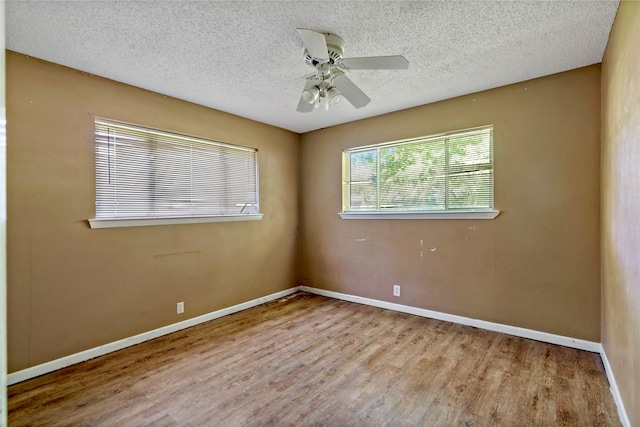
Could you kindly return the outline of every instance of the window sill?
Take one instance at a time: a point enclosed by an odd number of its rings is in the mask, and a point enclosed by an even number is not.
[[[342,219],[494,219],[500,214],[500,210],[489,210],[487,211],[455,211],[445,212],[441,211],[427,212],[346,212],[338,213]]]
[[[261,220],[264,214],[244,214],[242,215],[199,216],[197,217],[173,217],[151,218],[125,218],[103,219],[88,219],[91,229],[104,228],[112,228],[129,227],[148,226],[163,225],[186,224],[221,222],[246,221]]]

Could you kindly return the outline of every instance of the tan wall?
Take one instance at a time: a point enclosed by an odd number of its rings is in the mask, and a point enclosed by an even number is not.
[[[295,286],[295,255],[298,208],[297,185],[299,136],[293,133],[9,52],[7,58],[8,178],[8,323],[9,373],[21,369]],[[261,209],[265,218],[260,221],[91,230],[85,221],[95,215],[93,119],[97,116],[259,148]],[[177,301],[185,301],[185,315],[175,315]]]
[[[600,340],[599,166],[600,162],[600,67],[597,65],[310,133],[302,135],[301,162],[302,226],[300,280],[306,285],[593,341]],[[479,126],[494,124],[495,184],[495,207],[503,212],[495,220],[342,220],[337,214],[341,208],[341,152],[346,148]],[[402,297],[392,298],[392,284],[402,285]]]
[[[298,160],[298,135],[289,132],[9,52],[7,66],[8,112],[9,363],[11,372],[294,286],[297,218],[304,224],[297,266],[302,284],[579,338],[599,341],[599,138],[600,68],[594,66],[306,134]],[[94,215],[93,122],[95,115],[259,148],[263,221],[249,222],[90,230],[85,221]],[[339,219],[341,151],[350,147],[488,124],[495,125],[496,207],[503,212],[496,220],[349,221]],[[175,315],[175,302],[186,301],[186,315]],[[402,284],[402,297],[391,298],[391,285]],[[298,213],[297,194],[303,195],[303,205]]]
[[[640,211],[640,2],[622,1],[620,5],[612,30],[602,66],[602,342],[609,360],[632,426],[640,426]]]

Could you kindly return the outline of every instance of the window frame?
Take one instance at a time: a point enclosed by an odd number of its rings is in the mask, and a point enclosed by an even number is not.
[[[181,224],[261,220],[264,216],[259,211],[259,175],[257,149],[178,133],[99,117],[94,117],[94,170],[96,174],[94,199],[96,217],[88,220],[90,228],[108,228]],[[132,129],[137,132],[144,133],[149,139],[145,139],[149,152],[155,151],[157,143],[154,139],[154,135],[166,138],[163,143],[171,146],[172,142],[183,140],[189,143],[210,145],[214,147],[219,147],[221,151],[230,149],[254,153],[255,181],[255,213],[225,213],[217,214],[211,213],[183,215],[166,215],[148,212],[144,215],[124,216],[98,216],[98,173],[99,163],[98,156],[99,144],[104,144],[98,137],[98,126],[111,126]],[[200,176],[189,173],[187,179],[191,180],[210,176],[204,175]],[[182,147],[186,146],[176,142],[175,147]]]
[[[493,137],[493,125],[487,125],[478,127],[419,137],[349,148],[342,151],[342,177],[341,200],[342,211],[337,214],[343,219],[493,219],[499,215],[500,211],[495,209],[495,195],[493,188],[495,181],[495,165],[493,153],[494,142]],[[381,210],[380,201],[376,200],[377,210],[347,210],[350,197],[350,187],[351,179],[350,172],[351,154],[407,145],[433,142],[473,132],[481,131],[489,128],[491,132],[491,141],[492,203],[490,208],[467,208],[420,210]],[[450,178],[449,170],[450,166],[447,151],[446,156],[446,187]],[[375,162],[379,171],[379,159]],[[376,181],[376,188],[380,186],[379,181]]]

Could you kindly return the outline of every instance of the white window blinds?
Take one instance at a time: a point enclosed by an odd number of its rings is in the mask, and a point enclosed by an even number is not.
[[[493,177],[492,126],[470,130],[346,150],[343,154],[343,212],[411,212],[473,210],[489,210],[493,208]]]
[[[99,119],[95,120],[96,198],[96,219],[123,218],[161,218],[255,214],[259,211],[258,198],[257,150],[130,125]]]

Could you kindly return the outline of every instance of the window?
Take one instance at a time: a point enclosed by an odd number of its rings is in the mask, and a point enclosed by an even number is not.
[[[358,217],[368,218],[359,214],[432,214],[436,213],[455,214],[474,212],[484,212],[490,215],[461,215],[460,218],[485,218],[498,216],[493,209],[493,177],[492,126],[475,129],[345,150],[343,156],[343,218]],[[409,216],[391,215],[388,217],[413,218]],[[456,216],[446,215],[441,217],[451,218]],[[431,216],[416,215],[415,218]]]
[[[257,160],[257,150],[120,123],[96,119],[95,124],[96,196],[96,220],[90,220],[92,228],[110,226],[104,222],[116,221],[117,226],[161,224],[179,222],[209,222],[205,218],[211,217],[226,220],[259,219]],[[160,219],[163,221],[140,223],[141,219]]]

